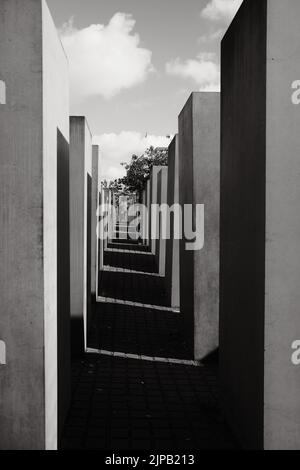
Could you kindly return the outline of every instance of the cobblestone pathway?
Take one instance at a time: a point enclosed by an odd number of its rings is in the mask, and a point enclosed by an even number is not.
[[[107,302],[97,304],[93,316],[88,342],[89,348],[140,356],[147,356],[148,360],[114,357],[95,354],[88,354],[74,362],[72,368],[72,404],[61,442],[61,449],[128,450],[167,450],[236,449],[237,445],[226,424],[219,406],[216,364],[196,366],[172,363],[166,359],[191,360],[191,353],[184,341],[181,313]],[[119,272],[104,272],[100,278],[100,291],[110,297],[148,304],[165,306],[163,278]],[[150,254],[144,267],[134,253],[127,256],[121,253],[105,256],[111,267],[123,268],[128,265],[137,271],[147,269],[154,261]],[[156,357],[164,358],[166,362],[157,362]],[[111,244],[114,249],[120,245]]]

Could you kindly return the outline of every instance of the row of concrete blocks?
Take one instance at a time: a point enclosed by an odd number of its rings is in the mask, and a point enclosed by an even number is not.
[[[218,132],[218,108],[214,101],[215,95],[193,95],[179,119],[179,147],[180,203],[205,204],[205,246],[199,253],[183,253],[181,257],[181,307],[184,312],[184,294],[192,289],[192,295],[186,302],[192,301],[197,325],[195,338],[208,336],[210,324],[215,332],[217,327],[208,312],[215,312],[210,299],[220,299],[220,355],[221,397],[228,420],[245,448],[298,449],[300,442],[300,374],[291,347],[300,336],[300,253],[299,182],[300,114],[298,108],[297,82],[300,64],[299,34],[300,5],[298,0],[245,0],[222,43],[221,141]],[[60,313],[66,311],[69,268],[67,217],[72,221],[72,205],[69,213],[67,184],[69,131],[68,81],[67,62],[45,3],[31,0],[8,0],[0,3],[1,102],[0,107],[0,197],[1,229],[0,252],[0,291],[1,307],[0,324],[1,350],[6,349],[6,364],[0,366],[0,448],[56,448],[58,436],[58,414],[63,417],[68,399],[68,385],[63,383],[68,363],[66,335],[67,321]],[[80,244],[83,249],[82,265],[89,259],[87,241],[89,224],[83,214],[86,223]],[[85,167],[83,208],[88,207],[89,167]],[[210,280],[210,268],[220,260],[220,286],[213,270]],[[89,270],[86,266],[81,293],[88,281]],[[214,236],[220,234],[220,255],[216,258],[219,242]],[[219,220],[217,214],[217,199],[221,200]],[[220,220],[220,232],[215,228]],[[58,402],[62,411],[57,413]]]
[[[98,180],[99,148],[92,145],[91,133],[84,117],[69,117],[69,77],[67,60],[46,3],[34,0],[11,0],[0,2],[0,75],[1,82],[0,123],[0,216],[1,220],[0,269],[0,449],[56,449],[70,401],[70,335],[72,340],[73,352],[83,351],[87,317],[96,289],[96,215]],[[72,318],[72,336],[70,332],[70,311]]]
[[[228,421],[244,448],[287,449],[300,449],[300,382],[299,355],[296,350],[300,343],[300,219],[299,215],[300,195],[300,131],[299,89],[300,57],[300,3],[296,0],[245,0],[222,42],[222,93],[193,93],[179,117],[179,132],[169,148],[168,204],[205,204],[205,247],[198,251],[186,251],[184,237],[174,251],[174,241],[167,247],[166,274],[170,292],[174,286],[172,302],[179,303],[176,294],[180,283],[180,309],[185,321],[187,334],[194,347],[195,358],[201,360],[219,347],[220,377],[220,396]],[[161,169],[153,170],[151,184]],[[170,266],[170,255],[173,251],[173,262]]]

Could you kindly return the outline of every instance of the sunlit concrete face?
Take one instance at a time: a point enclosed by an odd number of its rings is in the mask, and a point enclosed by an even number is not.
[[[99,194],[100,162],[100,155],[99,146],[93,144],[92,151],[93,152],[92,159],[92,206],[91,210],[92,212],[92,216],[91,227],[92,225],[91,234],[91,259],[92,257],[91,266],[91,291],[93,296],[97,295],[96,294],[96,280],[97,258],[97,242],[96,238],[97,230],[97,212],[99,200]]]
[[[182,209],[187,205],[193,205],[193,215],[196,211],[196,205],[204,205],[205,217],[204,230],[205,240],[203,249],[188,250],[186,244],[186,233],[180,244],[180,293],[181,311],[184,317],[186,334],[188,340],[192,347],[195,359],[200,360],[215,352],[218,347],[219,303],[219,214],[220,178],[220,93],[193,93],[187,102],[179,117],[179,198]],[[192,226],[199,231],[195,219]],[[186,220],[186,209],[184,215]]]
[[[85,343],[87,323],[91,306],[91,248],[92,238],[91,234],[92,226],[92,136],[87,121],[84,117],[78,116],[70,118],[70,229],[71,251],[71,312],[72,354],[76,356],[82,354],[85,349]]]
[[[0,254],[0,296],[1,300],[0,329],[0,339],[5,345],[5,364],[0,365],[0,449],[56,449],[58,437],[58,384],[58,359],[67,369],[68,353],[58,347],[58,336],[66,334],[58,329],[58,317],[62,305],[58,283],[58,270],[66,267],[58,264],[58,251],[61,243],[68,247],[68,241],[58,222],[58,198],[60,194],[58,187],[58,159],[61,154],[66,163],[68,156],[69,126],[68,72],[67,61],[45,1],[21,0],[5,0],[0,3],[0,79],[5,85],[1,84],[0,123],[0,207],[1,229]],[[64,385],[65,394],[62,398],[63,406],[68,406],[67,380]],[[62,153],[58,151],[58,134],[63,142]],[[60,176],[68,183],[68,174],[63,172]],[[63,321],[59,326],[67,329],[67,321]],[[60,409],[63,417],[66,410]]]
[[[223,40],[222,49],[222,126],[221,215],[221,299],[220,319],[221,325],[220,347],[222,388],[221,393],[228,419],[245,447],[272,449],[300,449],[300,369],[291,362],[293,340],[300,339],[300,292],[299,288],[300,266],[300,222],[299,215],[300,193],[299,177],[300,167],[299,151],[300,145],[300,107],[292,101],[294,81],[299,78],[300,56],[300,3],[296,0],[246,1],[243,5]]]

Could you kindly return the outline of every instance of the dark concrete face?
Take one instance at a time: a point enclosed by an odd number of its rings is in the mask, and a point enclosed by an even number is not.
[[[92,159],[92,200],[91,213],[92,219],[91,232],[92,248],[91,255],[92,259],[91,268],[91,291],[94,299],[96,294],[96,286],[97,254],[97,242],[96,238],[97,226],[97,219],[98,199],[99,189],[98,185],[99,181],[99,167],[98,169],[99,161],[99,146],[93,144],[92,151],[93,152]]]
[[[171,214],[170,223],[170,238],[167,242],[166,251],[166,285],[168,300],[170,305],[172,305],[172,275],[174,266],[173,265],[174,261],[173,257],[174,231],[174,214]],[[170,208],[174,203],[174,196],[175,174],[175,161],[176,145],[177,135],[171,143],[168,150],[168,204]]]
[[[222,129],[221,142],[221,188],[220,321],[220,348],[222,393],[228,417],[237,434],[246,447],[256,448],[263,447],[264,323],[265,233],[266,125],[266,15],[267,2],[263,0],[249,0],[244,3],[222,42],[222,98],[221,125]]]
[[[70,239],[69,206],[69,145],[59,130],[57,132],[57,321],[58,343],[58,420],[59,434],[61,434],[64,423],[70,402],[71,390],[71,386],[70,353],[71,351],[70,342]]]
[[[158,237],[156,241],[156,248],[155,250],[156,264],[159,272],[159,266],[160,254],[161,246],[160,239],[161,235],[160,231],[161,223],[161,214],[159,214],[158,219]],[[159,206],[161,202],[162,182],[162,172],[160,171],[157,176],[157,191],[156,202]]]
[[[87,225],[86,229],[87,231],[86,260],[87,258],[86,269],[87,288],[86,303],[87,327],[89,331],[89,326],[91,318],[92,312],[92,303],[91,280],[91,267],[92,261],[91,257],[92,249],[91,251],[92,243],[92,236],[91,232],[92,228],[92,179],[88,173],[87,178]]]

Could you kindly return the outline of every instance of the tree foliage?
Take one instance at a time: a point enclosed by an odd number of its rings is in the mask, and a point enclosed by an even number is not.
[[[167,148],[157,148],[151,147],[140,157],[133,155],[130,162],[122,164],[126,171],[126,176],[120,180],[122,184],[123,184],[127,191],[132,192],[136,192],[140,193],[143,189],[145,185],[145,183],[149,177],[153,166],[168,166],[168,152]]]

